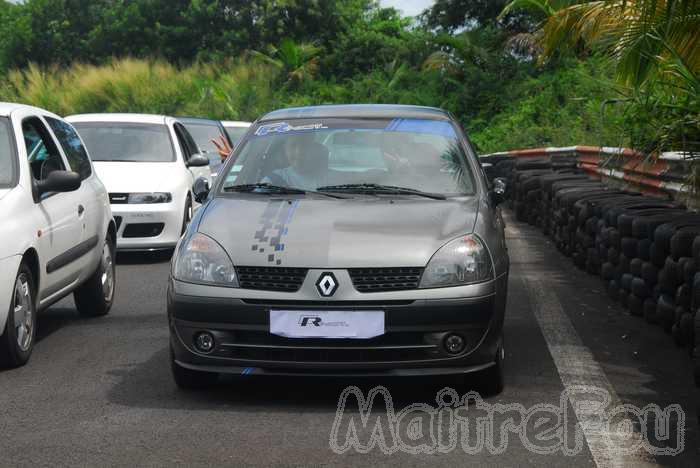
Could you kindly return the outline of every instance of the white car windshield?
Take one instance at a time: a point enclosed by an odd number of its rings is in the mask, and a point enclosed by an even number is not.
[[[15,166],[16,157],[13,146],[11,142],[11,128],[7,118],[0,118],[0,187],[7,187],[13,185],[15,175],[14,164]]]
[[[233,155],[234,160],[228,166],[222,189],[226,191],[238,191],[236,187],[263,184],[309,190],[344,191],[401,188],[446,195],[468,195],[474,193],[474,182],[470,168],[453,126],[449,121],[412,119],[329,119],[319,120],[299,119],[260,125]]]
[[[75,123],[74,125],[84,142],[93,161],[146,162],[171,162],[175,160],[175,154],[166,125],[152,124],[101,122],[91,122],[89,123]]]

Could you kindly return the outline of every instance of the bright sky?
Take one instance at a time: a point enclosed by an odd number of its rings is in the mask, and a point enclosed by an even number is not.
[[[405,16],[414,16],[419,14],[432,5],[434,0],[380,0],[380,5],[387,7],[393,7],[402,11]]]

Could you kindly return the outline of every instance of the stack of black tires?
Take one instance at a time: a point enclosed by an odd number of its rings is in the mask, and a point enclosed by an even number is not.
[[[517,220],[539,227],[545,235],[550,236],[557,248],[580,268],[592,274],[600,275],[611,298],[618,301],[633,314],[661,327],[671,334],[676,344],[694,354],[696,384],[700,386],[700,306],[700,214],[689,212],[682,204],[633,191],[613,188],[590,177],[571,164],[545,158],[527,158],[500,164],[499,176],[508,178],[508,199]]]

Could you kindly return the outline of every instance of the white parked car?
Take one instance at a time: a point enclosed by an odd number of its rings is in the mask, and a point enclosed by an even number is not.
[[[65,118],[75,126],[90,152],[96,171],[107,188],[117,227],[117,249],[122,250],[151,250],[168,249],[174,247],[192,217],[196,204],[192,195],[193,181],[200,177],[211,180],[208,158],[200,154],[197,146],[183,124],[171,117],[156,115],[126,114],[83,114]]]
[[[72,126],[59,117],[41,109],[17,104],[0,103],[0,212],[3,218],[0,227],[0,363],[4,366],[16,367],[27,363],[34,345],[37,312],[73,292],[78,312],[88,316],[97,316],[109,313],[114,296],[115,278],[114,258],[116,231],[106,189],[94,171],[84,144]]]
[[[177,120],[182,123],[192,136],[201,153],[209,159],[212,179],[215,178],[222,166],[221,157],[215,141],[221,143],[222,138],[230,147],[234,146],[233,142],[229,137],[227,132],[220,121],[202,118],[192,117],[177,117]]]

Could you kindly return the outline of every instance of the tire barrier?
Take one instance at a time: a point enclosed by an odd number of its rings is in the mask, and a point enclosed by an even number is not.
[[[573,148],[545,155],[529,149],[525,155],[500,154],[489,158],[488,177],[502,177],[507,179],[506,205],[512,209],[517,220],[535,226],[552,239],[554,245],[580,269],[601,277],[610,298],[619,302],[632,314],[660,327],[670,335],[676,345],[687,350],[695,360],[694,375],[696,384],[700,386],[700,299],[700,214],[689,211],[672,192],[679,187],[669,185],[653,192],[645,186],[611,184],[609,180],[587,167],[582,167],[581,158]]]
[[[549,159],[555,167],[560,164],[574,165],[584,172],[613,186],[634,189],[645,194],[686,198],[686,178],[697,155],[677,152],[666,152],[652,158],[630,149],[605,147],[575,146],[560,148],[543,148],[520,150],[484,155],[479,158],[487,164],[487,176],[499,177],[509,173],[517,160],[539,160],[541,164]]]

